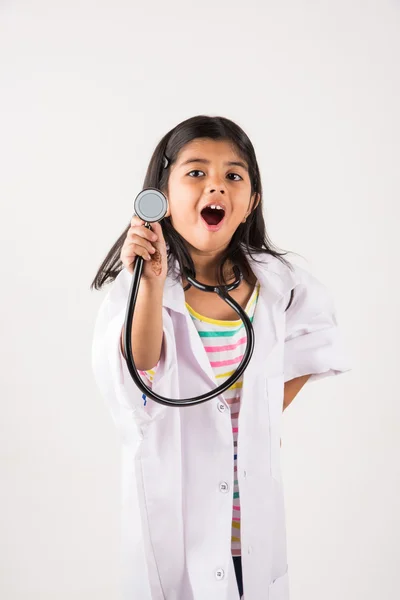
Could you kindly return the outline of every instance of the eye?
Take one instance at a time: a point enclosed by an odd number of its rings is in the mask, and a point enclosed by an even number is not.
[[[193,170],[187,174],[189,175],[187,176],[191,176],[192,173],[204,173],[203,171],[199,170]],[[228,175],[233,175],[237,176],[241,181],[243,178],[241,176],[235,173],[231,173]],[[233,181],[238,181],[237,179]],[[198,177],[193,177],[196,178]]]

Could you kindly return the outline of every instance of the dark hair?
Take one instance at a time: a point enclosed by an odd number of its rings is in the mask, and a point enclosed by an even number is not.
[[[159,142],[151,158],[144,181],[143,188],[156,188],[166,194],[169,177],[170,167],[176,160],[179,153],[186,144],[198,138],[205,138],[230,142],[248,165],[251,188],[251,195],[258,193],[261,198],[256,208],[252,210],[245,222],[240,224],[220,260],[218,278],[219,284],[225,284],[224,275],[224,265],[228,259],[242,270],[244,277],[247,281],[251,271],[243,246],[250,255],[252,251],[273,255],[292,269],[291,264],[282,257],[288,252],[281,253],[274,249],[266,231],[262,206],[262,187],[260,173],[253,145],[244,131],[232,121],[224,117],[199,115],[183,121],[166,134]],[[160,221],[165,241],[168,247],[168,274],[172,272],[175,259],[179,261],[180,273],[187,272],[195,276],[195,268],[183,237],[173,227],[169,216]],[[131,223],[126,228],[111,248],[99,269],[90,287],[99,290],[106,283],[115,279],[123,267],[119,256]]]

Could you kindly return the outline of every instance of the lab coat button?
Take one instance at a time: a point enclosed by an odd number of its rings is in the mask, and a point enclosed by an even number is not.
[[[227,482],[221,482],[219,488],[220,486],[220,491],[225,493],[229,491],[229,486]]]
[[[222,580],[224,577],[224,570],[222,569],[217,569],[215,573],[216,579],[218,580]]]
[[[224,412],[226,408],[226,406],[222,403],[218,403],[218,409],[220,412]]]

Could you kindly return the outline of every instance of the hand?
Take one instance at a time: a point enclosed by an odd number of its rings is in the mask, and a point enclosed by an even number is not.
[[[165,282],[167,274],[167,257],[166,246],[160,223],[152,223],[151,230],[143,226],[145,222],[135,215],[131,221],[131,226],[128,231],[120,255],[121,262],[132,275],[137,255],[143,257],[144,261],[142,276],[142,280]]]

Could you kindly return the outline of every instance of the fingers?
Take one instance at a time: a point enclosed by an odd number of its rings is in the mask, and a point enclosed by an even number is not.
[[[134,257],[134,255],[139,255],[146,259],[149,258],[148,254],[153,254],[156,250],[152,244],[147,240],[143,237],[136,234],[130,234],[126,239],[124,243],[123,250],[125,255]]]
[[[139,247],[135,249],[131,247],[124,247],[121,251],[120,258],[122,263],[127,270],[133,275],[133,271],[136,261],[136,257],[141,257],[147,261],[151,260],[151,256],[148,253],[144,248]]]
[[[131,226],[141,226],[145,224],[145,221],[144,221],[135,215],[134,215],[131,220]]]
[[[143,255],[143,250],[138,250],[139,248],[147,250],[147,253],[154,253],[156,249],[152,244],[158,239],[158,236],[144,227],[131,227],[128,231],[126,238],[125,243],[127,247],[132,247],[134,251],[138,254]]]
[[[132,256],[133,254],[139,255],[148,260],[150,258],[149,254],[153,254],[156,250],[150,243],[146,241],[141,238],[135,238],[132,242],[126,241],[126,248]]]
[[[144,227],[145,221],[134,215],[131,221],[131,228],[129,229],[135,228],[141,231],[148,232],[154,236],[152,237],[147,238],[155,242],[158,238],[159,242],[163,240],[163,236],[161,224],[158,222],[151,223],[151,229]]]
[[[145,222],[134,214],[131,220],[131,225],[127,232],[126,237],[121,252],[120,259],[129,272],[133,274],[133,269],[135,262],[136,256],[141,256],[145,261],[150,261],[152,255],[158,250],[162,250],[165,243],[163,238],[161,225],[158,222],[151,225],[157,229],[157,233],[144,226]],[[157,248],[152,245],[156,244]]]
[[[157,239],[157,235],[147,228],[143,226],[144,222],[136,216],[131,220],[131,226],[128,231],[122,248],[120,257],[122,262],[129,272],[133,273],[133,267],[135,262],[136,256],[140,256],[145,260],[151,260],[151,255],[156,251],[151,242],[155,242]]]
[[[158,240],[158,235],[154,232],[150,230],[145,227],[131,226],[127,233],[127,238],[132,238],[135,236],[141,237],[146,240],[148,240],[152,242],[154,242]]]

